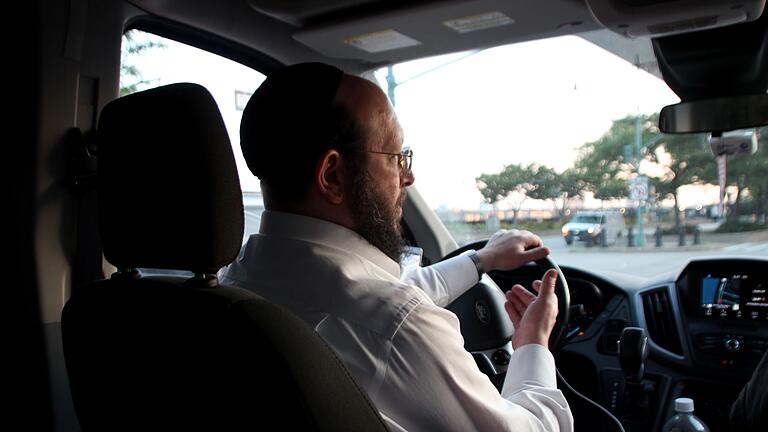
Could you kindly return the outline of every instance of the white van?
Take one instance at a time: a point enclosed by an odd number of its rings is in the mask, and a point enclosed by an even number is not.
[[[625,234],[625,225],[623,217],[619,212],[613,211],[578,211],[570,221],[563,226],[561,232],[567,244],[571,245],[574,240],[589,241],[596,244],[602,244],[604,240],[606,244],[613,244]]]

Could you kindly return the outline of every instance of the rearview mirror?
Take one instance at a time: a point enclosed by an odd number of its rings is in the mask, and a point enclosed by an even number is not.
[[[659,124],[660,130],[665,133],[686,133],[719,132],[751,128],[768,124],[768,95],[764,94],[739,96],[683,102],[665,107],[660,111]]]

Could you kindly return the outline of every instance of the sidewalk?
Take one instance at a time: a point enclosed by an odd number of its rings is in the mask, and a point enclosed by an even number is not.
[[[678,235],[663,235],[661,246],[656,246],[656,240],[653,232],[645,237],[645,245],[641,247],[627,245],[628,241],[626,237],[618,239],[617,243],[603,247],[597,244],[588,248],[585,242],[577,242],[566,248],[571,253],[586,252],[595,252],[599,251],[628,253],[633,252],[672,252],[717,250],[745,243],[768,243],[768,230],[735,233],[700,233],[700,244],[694,244],[694,236],[690,234],[685,235],[685,244],[680,246]]]

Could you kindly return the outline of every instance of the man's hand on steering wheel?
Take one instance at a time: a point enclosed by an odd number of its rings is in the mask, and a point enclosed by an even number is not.
[[[535,261],[543,258],[550,254],[550,250],[543,246],[542,240],[538,236],[527,231],[514,229],[512,230],[499,230],[490,238],[485,246],[478,251],[478,256],[485,271],[498,270],[511,270],[519,267],[531,261]]]
[[[538,296],[531,293],[519,284],[514,285],[506,294],[506,303],[503,305],[513,324],[515,331],[511,341],[514,349],[527,344],[534,343],[546,346],[558,314],[558,304],[557,297],[554,292],[558,274],[556,270],[550,268],[541,280],[533,281],[533,289],[537,292]]]
[[[501,344],[515,333],[514,345],[520,346],[534,341],[550,348],[553,353],[557,353],[564,342],[563,333],[569,321],[569,311],[570,299],[567,282],[556,263],[548,257],[550,250],[543,246],[541,239],[528,231],[516,230],[500,230],[487,241],[479,240],[465,245],[446,255],[442,260],[446,260],[459,255],[469,250],[476,250],[484,271],[511,271],[532,261],[545,273],[552,268],[557,276],[554,288],[547,284],[547,293],[537,296],[531,293],[527,297],[519,291],[522,287],[514,288],[518,294],[522,307],[518,313],[519,319],[513,317],[507,307],[508,299],[490,278],[483,278],[478,284],[447,307],[462,319],[462,333],[466,344],[476,350],[484,350],[495,343]],[[477,313],[478,304],[489,306],[494,318],[490,323],[486,321],[478,321]],[[538,290],[541,282],[536,282],[533,289]],[[551,282],[551,275],[541,279]],[[556,315],[553,326],[551,322],[551,315]]]

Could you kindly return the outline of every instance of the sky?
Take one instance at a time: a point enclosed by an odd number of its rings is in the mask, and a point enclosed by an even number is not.
[[[633,66],[624,60],[576,36],[568,36],[489,49],[404,83],[396,88],[396,109],[405,133],[405,142],[414,149],[414,164],[418,188],[432,206],[471,208],[482,199],[475,186],[475,178],[482,173],[500,172],[504,165],[515,163],[548,165],[560,171],[569,167],[584,143],[596,140],[610,128],[612,121],[629,115],[657,112],[665,105],[679,102],[679,98],[658,78]],[[440,59],[424,60],[396,66],[394,70],[397,80],[401,81],[451,59],[447,55]],[[382,78],[387,74],[383,71],[376,75]]]
[[[622,59],[576,36],[567,36],[483,50],[466,58],[466,53],[443,56],[395,65],[394,70],[397,81],[403,83],[396,88],[396,111],[405,133],[405,144],[414,150],[413,164],[417,187],[431,207],[478,209],[482,201],[474,179],[482,173],[498,172],[505,165],[513,163],[539,163],[562,171],[572,163],[580,146],[587,142],[596,140],[610,128],[612,121],[629,115],[657,112],[665,105],[678,102],[676,95],[658,78],[639,69]],[[240,154],[238,132],[241,113],[235,106],[235,91],[250,93],[265,79],[260,73],[212,54],[168,40],[165,48],[152,49],[130,60],[142,71],[143,78],[156,80],[150,86],[178,82],[197,82],[210,90],[219,105],[234,148],[243,190],[258,190],[258,181],[249,172]],[[374,74],[385,87],[385,70]],[[408,79],[431,69],[435,69],[417,78]]]

